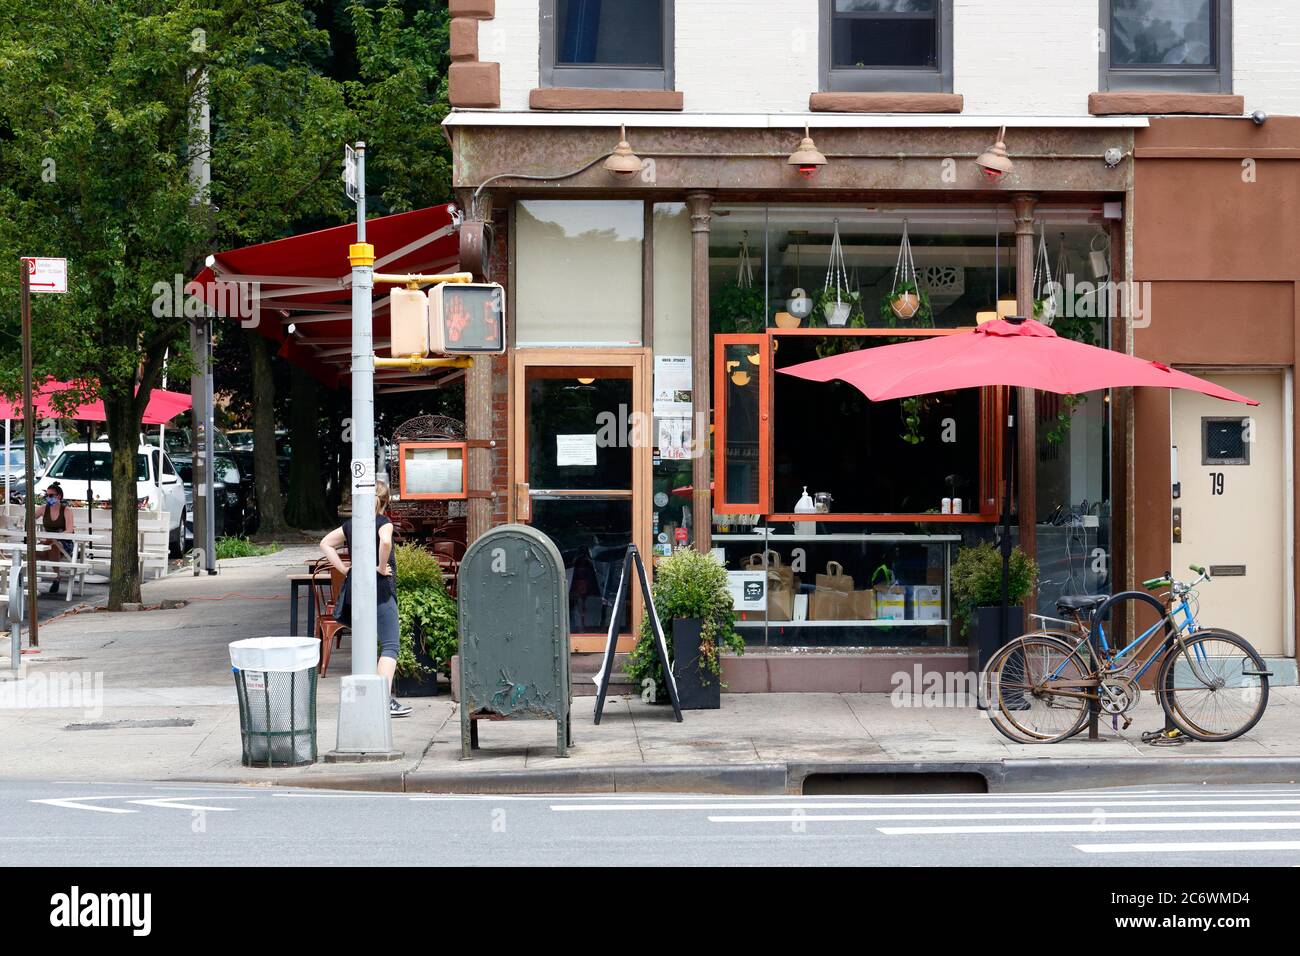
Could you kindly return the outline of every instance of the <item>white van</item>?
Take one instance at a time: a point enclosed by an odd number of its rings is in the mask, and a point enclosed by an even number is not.
[[[185,542],[186,502],[183,484],[169,457],[156,447],[141,444],[136,453],[136,495],[139,508],[153,510],[161,508],[169,513],[169,547],[173,558],[183,553]],[[97,502],[111,500],[111,451],[107,441],[67,445],[45,472],[38,486],[38,493],[52,481],[58,481],[69,503],[85,501],[88,491]]]

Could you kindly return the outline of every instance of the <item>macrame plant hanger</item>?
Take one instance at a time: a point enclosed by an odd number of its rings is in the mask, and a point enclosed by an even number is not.
[[[848,300],[849,284],[837,217],[834,221],[834,227],[828,268],[824,282],[826,311],[825,318],[829,326],[845,326],[853,304]],[[833,287],[835,294],[835,304],[831,307],[829,294]]]

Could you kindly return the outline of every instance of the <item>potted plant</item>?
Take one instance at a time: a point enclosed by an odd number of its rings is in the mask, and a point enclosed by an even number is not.
[[[743,654],[744,642],[734,628],[735,616],[724,567],[711,556],[682,546],[657,564],[652,590],[655,606],[662,622],[666,623],[665,633],[680,703],[682,709],[715,709],[720,707],[720,652],[725,649],[737,654]],[[626,673],[633,684],[640,687],[647,678],[654,680],[656,703],[669,701],[649,616],[647,612],[643,617],[637,642],[627,660]]]
[[[911,280],[899,280],[893,287],[890,293],[882,298],[880,312],[882,320],[891,327],[897,327],[899,320],[908,322],[913,326],[926,327],[932,324],[933,315],[928,295]]]
[[[1038,576],[1037,564],[1018,547],[1014,547],[1010,556],[1008,597],[1007,630],[1001,634],[1001,606],[1002,554],[994,544],[986,541],[975,546],[962,548],[953,563],[951,571],[952,605],[955,617],[961,622],[961,632],[967,637],[971,669],[979,673],[995,651],[1023,632],[1024,612],[1023,603],[1033,590]]]
[[[839,289],[828,287],[821,290],[816,296],[814,312],[822,315],[828,327],[865,327],[860,308],[860,294],[857,290]]]
[[[396,545],[397,572],[395,576],[399,624],[399,652],[393,690],[396,696],[432,696],[438,693],[438,671],[449,672],[451,657],[457,652],[458,632],[456,601],[447,592],[441,568],[435,556],[418,544],[407,543]]]
[[[743,333],[762,332],[765,326],[765,302],[762,290],[738,285],[726,285],[711,295],[710,302],[710,313],[716,320],[718,331],[724,333]]]

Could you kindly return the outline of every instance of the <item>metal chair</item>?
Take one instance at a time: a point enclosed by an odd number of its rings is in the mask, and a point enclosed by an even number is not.
[[[319,673],[321,677],[326,676],[332,649],[341,646],[343,633],[350,630],[349,626],[334,619],[334,614],[337,600],[344,578],[327,560],[322,558],[314,564],[310,573],[312,577],[310,588],[315,611],[315,626],[314,635],[321,643],[320,652]]]

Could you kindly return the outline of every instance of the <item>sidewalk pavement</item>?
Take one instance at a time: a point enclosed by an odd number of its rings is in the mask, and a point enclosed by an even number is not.
[[[1151,695],[1144,697],[1127,732],[1103,724],[1102,739],[1034,747],[1008,742],[973,707],[926,707],[923,700],[895,700],[886,694],[724,694],[720,711],[687,711],[683,723],[673,721],[671,709],[626,697],[608,698],[600,726],[593,725],[594,697],[575,697],[571,756],[557,759],[552,721],[480,722],[481,750],[461,761],[459,715],[450,697],[412,698],[413,715],[392,723],[398,761],[282,769],[245,768],[240,763],[239,719],[226,644],[237,639],[288,633],[288,571],[304,567],[315,547],[297,544],[273,555],[221,562],[219,575],[195,577],[186,570],[144,585],[145,605],[184,600],[184,607],[112,614],[85,607],[42,626],[40,653],[25,655],[26,677],[0,683],[0,776],[11,779],[205,781],[351,789],[444,792],[568,792],[653,791],[779,793],[819,787],[885,788],[902,786],[899,775],[941,775],[945,786],[1034,790],[1215,780],[1294,783],[1300,776],[1300,687],[1273,688],[1261,725],[1238,742],[1159,748],[1141,743],[1140,732],[1160,728],[1163,719]],[[328,752],[335,741],[340,676],[350,671],[350,648],[346,639],[319,686],[319,748]],[[67,699],[78,683],[87,693],[80,699]]]

